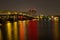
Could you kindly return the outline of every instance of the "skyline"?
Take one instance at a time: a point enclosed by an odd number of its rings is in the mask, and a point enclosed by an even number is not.
[[[19,11],[28,11],[29,8],[36,8],[37,10],[37,14],[36,12],[37,15],[41,14],[48,15],[60,15],[60,0],[0,0],[0,10],[6,10]]]

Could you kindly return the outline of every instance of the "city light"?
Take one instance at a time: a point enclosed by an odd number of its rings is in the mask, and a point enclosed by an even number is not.
[[[7,21],[6,27],[7,31],[6,29],[7,33],[7,38],[8,40],[12,40],[12,25],[10,21]]]
[[[59,26],[59,22],[58,19],[59,21],[58,17],[54,17],[54,40],[58,40],[59,38],[59,33],[58,26],[59,28],[58,24]]]
[[[59,17],[54,17],[54,20],[58,21],[59,19]]]
[[[42,19],[44,15],[40,15],[41,20]]]
[[[8,12],[7,14],[9,15],[4,14],[3,16],[3,13],[0,17],[0,40],[5,40],[3,39],[8,40],[50,40],[48,39],[55,40],[59,40],[59,31],[60,27],[59,29],[60,24],[59,26],[60,22],[60,16],[50,16],[46,15],[48,16],[44,15],[35,16],[37,15],[34,16],[26,13],[29,13],[27,12]],[[13,14],[13,15],[12,16],[12,14]]]
[[[2,40],[2,30],[0,28],[0,40]]]
[[[51,20],[51,17],[48,17],[49,20]]]
[[[11,14],[9,11],[8,14]]]
[[[51,18],[54,18],[54,16],[51,16]]]
[[[18,28],[17,23],[17,21],[13,22],[13,30],[14,40],[18,40],[18,31],[17,26]]]
[[[19,25],[20,24],[19,26],[20,30],[19,28],[20,33],[19,31],[20,35],[20,40],[24,40],[24,28],[23,21],[19,21]]]

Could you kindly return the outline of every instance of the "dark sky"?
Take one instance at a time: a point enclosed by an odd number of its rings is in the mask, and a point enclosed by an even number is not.
[[[39,15],[38,14],[51,15],[60,15],[60,0],[0,0],[0,10],[7,10],[20,11],[28,11],[29,8],[36,8],[37,9],[37,13],[35,14]]]

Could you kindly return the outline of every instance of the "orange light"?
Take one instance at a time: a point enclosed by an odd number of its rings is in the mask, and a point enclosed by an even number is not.
[[[24,40],[27,40],[27,34],[26,36],[27,28],[26,30],[27,24],[27,20],[25,20],[23,21],[24,29]]]
[[[23,21],[19,21],[20,26],[19,24],[20,30],[19,29],[20,32],[20,40],[24,40],[24,30]]]
[[[2,33],[0,28],[0,40],[2,40]]]

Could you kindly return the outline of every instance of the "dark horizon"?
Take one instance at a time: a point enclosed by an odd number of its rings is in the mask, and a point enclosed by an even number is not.
[[[48,15],[60,15],[60,0],[0,0],[0,10],[6,10],[19,11],[28,11],[29,8],[36,8],[37,10],[37,14],[36,12],[37,15],[41,14]]]

